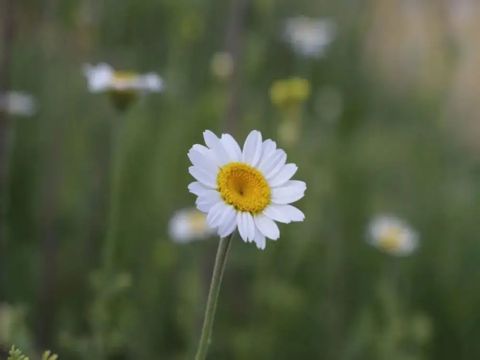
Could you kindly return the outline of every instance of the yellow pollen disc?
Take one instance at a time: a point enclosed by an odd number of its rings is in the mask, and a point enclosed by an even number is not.
[[[131,87],[132,83],[134,83],[138,75],[137,73],[128,71],[115,71],[113,75],[113,87],[110,92],[111,97],[116,108],[123,111],[123,110],[127,109],[136,98],[139,91]]]
[[[115,71],[113,75],[115,80],[118,81],[131,81],[135,79],[138,76],[137,73],[129,71]]]
[[[388,251],[394,251],[400,248],[401,244],[401,230],[397,228],[388,228],[390,229],[386,230],[384,234],[380,237],[379,242],[380,247]]]
[[[217,183],[220,194],[224,201],[232,206],[239,211],[254,213],[259,213],[269,205],[271,198],[271,190],[263,174],[255,168],[247,164],[238,162],[233,162],[225,165],[220,169],[217,178]]]

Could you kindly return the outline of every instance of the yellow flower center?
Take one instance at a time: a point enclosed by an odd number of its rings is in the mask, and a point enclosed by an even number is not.
[[[137,90],[132,88],[131,85],[135,80],[138,75],[137,73],[129,71],[115,71],[113,75],[113,87],[110,91],[110,94],[115,107],[122,111],[126,110],[132,103],[136,99],[138,92]]]
[[[135,79],[138,76],[137,73],[136,73],[132,71],[115,71],[113,75],[115,81],[131,81]]]
[[[239,211],[254,213],[259,213],[269,205],[271,198],[271,193],[270,188],[265,178],[262,173],[253,167],[247,164],[238,162],[234,162],[224,165],[220,170],[217,177],[217,183],[220,194],[223,200]]]
[[[395,251],[399,249],[401,245],[401,233],[402,233],[401,229],[394,227],[387,229],[382,235],[379,240],[379,246],[385,250],[388,251]]]

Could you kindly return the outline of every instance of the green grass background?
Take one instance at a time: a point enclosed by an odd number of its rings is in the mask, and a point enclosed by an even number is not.
[[[479,153],[461,134],[471,132],[461,114],[450,110],[455,75],[461,65],[462,50],[454,40],[444,17],[454,10],[442,3],[426,2],[419,8],[396,1],[298,1],[250,0],[246,13],[243,50],[240,59],[241,77],[238,121],[235,135],[241,142],[253,127],[274,140],[281,115],[270,103],[268,92],[273,80],[298,75],[310,80],[313,91],[302,112],[303,135],[287,156],[300,167],[296,177],[307,182],[306,196],[297,204],[306,214],[305,222],[281,226],[281,240],[268,243],[264,252],[235,238],[226,271],[210,351],[210,359],[399,359],[480,359],[479,281],[480,277],[480,180]],[[13,89],[29,91],[38,99],[38,113],[32,118],[12,118],[6,225],[7,243],[1,270],[6,274],[0,301],[17,308],[15,328],[0,342],[5,349],[14,343],[28,351],[50,347],[64,359],[191,359],[196,349],[217,239],[180,246],[172,242],[167,235],[167,222],[176,209],[192,206],[195,198],[186,190],[189,182],[187,151],[193,143],[200,143],[203,129],[223,131],[229,86],[210,75],[211,55],[224,48],[230,2],[217,0],[69,0],[40,2],[27,0],[15,3],[15,33],[10,74]],[[166,81],[166,92],[146,96],[124,113],[114,111],[107,96],[88,93],[81,65],[104,61],[120,69],[158,72]],[[323,59],[302,61],[281,39],[282,23],[287,17],[301,14],[334,18],[338,34]],[[398,260],[365,244],[366,227],[373,214],[394,213],[408,221],[420,234],[420,248],[412,256]],[[105,240],[110,236],[115,240],[114,275],[104,279],[99,272]],[[426,24],[414,37],[400,36],[409,29],[403,6],[412,6]],[[396,54],[382,59],[382,48],[390,40],[402,40]],[[392,34],[389,21],[400,25]],[[112,145],[112,132],[119,135]],[[385,37],[378,36],[385,26]]]

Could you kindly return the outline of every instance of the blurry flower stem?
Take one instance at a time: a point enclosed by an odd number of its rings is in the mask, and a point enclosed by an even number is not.
[[[111,196],[110,186],[112,182],[112,163],[111,159],[113,155],[115,141],[118,124],[118,118],[113,118],[108,124],[104,138],[105,141],[101,141],[99,147],[94,149],[96,156],[93,172],[93,185],[91,197],[89,227],[90,227],[87,241],[85,242],[86,268],[93,266],[92,262],[95,259],[90,255],[96,253],[97,245],[106,239],[106,225],[110,208],[110,194]]]
[[[9,131],[10,125],[8,115],[4,112],[0,112],[0,301],[5,297],[6,287],[5,283],[7,278],[6,248],[7,244],[6,216],[7,210],[7,197],[9,156]],[[0,25],[1,23],[0,33],[2,37],[0,45],[0,94],[9,89],[9,79],[12,50],[14,35],[14,8],[15,0],[0,0]]]
[[[113,271],[113,262],[115,251],[115,241],[117,234],[119,190],[120,183],[121,151],[121,146],[122,130],[125,125],[125,119],[122,113],[113,123],[111,131],[110,158],[110,182],[109,195],[107,200],[108,208],[106,236],[103,252],[103,262],[104,270],[107,274]]]
[[[99,283],[94,284],[95,288],[95,300],[93,304],[95,315],[92,320],[92,324],[96,346],[97,356],[101,359],[107,358],[108,354],[108,339],[110,332],[110,313],[109,308],[112,298],[111,287],[111,283],[115,278],[115,256],[118,225],[120,175],[122,155],[121,148],[123,129],[125,125],[125,117],[123,112],[116,116],[113,120],[110,132],[110,147],[107,170],[108,176],[106,183],[110,185],[106,190],[107,195],[106,199],[107,217],[106,228],[100,269],[97,280]]]
[[[230,249],[233,233],[225,238],[221,238],[218,247],[209,292],[200,339],[196,355],[194,360],[203,360],[206,358],[208,347],[210,343],[212,330],[219,293],[228,255]]]
[[[296,105],[289,108],[282,112],[281,119],[280,123],[278,127],[278,136],[279,140],[283,143],[286,148],[292,148],[299,140],[301,135],[302,129],[302,113],[303,105]]]
[[[403,288],[401,273],[401,266],[400,261],[404,259],[389,257],[385,260],[388,260],[388,263],[384,272],[386,278],[384,281],[388,282],[393,290],[392,290],[395,296],[401,295],[406,298],[408,295],[406,289]]]
[[[311,59],[307,59],[299,56],[297,56],[294,63],[295,73],[299,76],[308,80],[313,81],[312,77],[313,73],[314,63]]]

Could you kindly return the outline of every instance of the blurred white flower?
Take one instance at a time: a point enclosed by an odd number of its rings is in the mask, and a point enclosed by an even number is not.
[[[275,142],[269,139],[263,141],[261,133],[255,130],[251,131],[247,137],[242,150],[236,140],[230,134],[223,134],[219,137],[207,130],[203,133],[206,146],[198,144],[194,144],[187,155],[194,166],[189,167],[189,172],[197,180],[188,186],[190,192],[197,195],[196,205],[199,210],[207,214],[207,225],[215,229],[217,234],[223,238],[233,233],[237,228],[241,238],[246,242],[254,242],[259,249],[265,249],[266,239],[277,240],[281,234],[276,221],[284,223],[303,221],[305,216],[300,210],[290,204],[303,198],[306,187],[305,182],[291,179],[298,169],[294,163],[286,164],[287,154],[276,146]]]
[[[96,65],[92,65],[88,64],[84,65],[84,73],[87,78],[89,90],[94,93],[99,92],[113,91],[120,92],[161,92],[164,88],[164,84],[162,79],[157,74],[153,73],[139,74],[135,72],[119,71],[114,70],[110,65],[103,63]]]
[[[176,243],[187,243],[192,241],[204,239],[214,233],[208,226],[206,220],[206,215],[194,208],[187,208],[176,211],[169,223],[169,235]]]
[[[330,19],[320,19],[301,16],[287,19],[285,25],[285,38],[287,42],[289,42],[295,52],[304,57],[322,57],[324,54],[328,45],[333,41],[336,31],[336,25],[334,21]]]
[[[10,115],[27,116],[31,116],[35,114],[36,110],[36,104],[35,99],[30,95],[22,92],[10,91],[0,95],[0,112],[4,112]]]
[[[418,235],[410,226],[400,219],[392,216],[382,215],[374,218],[371,222],[369,228],[369,235],[368,242],[372,245],[389,254],[397,256],[406,256],[415,251],[418,246]]]

